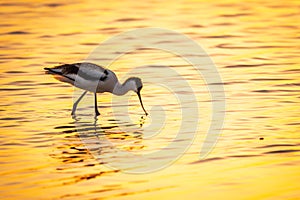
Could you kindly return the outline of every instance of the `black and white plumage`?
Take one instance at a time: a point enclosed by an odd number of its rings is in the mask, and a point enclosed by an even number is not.
[[[93,63],[83,62],[84,63],[65,64],[57,66],[53,68],[43,68],[46,70],[46,74],[51,74],[58,80],[62,82],[66,82],[72,85],[81,89],[85,90],[75,103],[74,103],[72,111],[72,115],[74,115],[78,104],[85,94],[89,91],[94,93],[95,103],[95,111],[96,115],[100,115],[97,106],[97,97],[96,93],[109,92],[116,95],[123,95],[131,90],[137,93],[142,107],[142,108],[147,116],[147,113],[144,108],[141,97],[140,92],[143,86],[142,82],[140,78],[134,77],[129,78],[122,84],[119,82],[117,77],[113,71],[104,68]]]

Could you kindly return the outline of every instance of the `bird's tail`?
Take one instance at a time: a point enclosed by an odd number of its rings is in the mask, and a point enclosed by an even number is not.
[[[53,74],[62,75],[62,69],[58,68],[44,68],[45,71],[46,69],[45,73],[48,74]]]
[[[65,82],[71,83],[70,82],[70,81],[73,82],[76,80],[74,79],[76,78],[72,77],[72,74],[66,75],[64,73],[64,66],[56,66],[58,67],[50,68],[44,68],[46,74],[52,74],[54,77],[55,78],[60,81]]]

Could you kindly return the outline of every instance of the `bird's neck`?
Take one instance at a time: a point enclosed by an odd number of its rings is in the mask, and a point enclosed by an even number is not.
[[[133,90],[132,85],[127,82],[126,81],[122,84],[118,82],[117,83],[114,88],[113,93],[113,94],[118,95],[122,95],[126,94],[129,90]]]

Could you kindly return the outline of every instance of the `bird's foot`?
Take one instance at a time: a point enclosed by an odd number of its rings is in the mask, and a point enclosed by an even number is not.
[[[75,112],[73,112],[71,113],[72,119],[77,120],[77,116],[76,116]]]

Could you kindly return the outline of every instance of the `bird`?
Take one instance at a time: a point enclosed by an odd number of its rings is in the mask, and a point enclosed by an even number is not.
[[[87,93],[88,92],[94,93],[94,97],[95,115],[98,116],[100,115],[97,105],[97,93],[109,92],[113,94],[118,96],[126,94],[129,91],[133,91],[137,94],[142,108],[146,116],[148,115],[143,105],[141,94],[141,89],[143,88],[143,84],[140,78],[136,77],[131,77],[126,80],[121,84],[118,79],[115,73],[108,69],[96,64],[88,62],[78,62],[80,63],[67,64],[63,64],[56,66],[52,68],[45,67],[44,69],[46,74],[50,74],[54,76],[54,78],[62,82],[68,83],[76,87],[85,90],[81,95],[76,101],[73,105],[71,115],[75,116],[76,109],[78,104]]]

